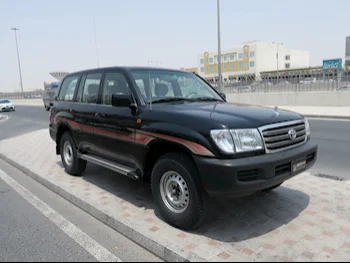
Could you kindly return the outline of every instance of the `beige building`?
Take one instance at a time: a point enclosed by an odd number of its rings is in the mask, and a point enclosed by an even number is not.
[[[310,55],[308,51],[305,51],[288,48],[282,44],[278,44],[273,42],[251,41],[253,42],[246,42],[239,46],[222,52],[221,62],[222,66],[222,75],[224,79],[256,78],[260,78],[260,73],[268,71],[286,70],[296,68],[306,68],[310,66]],[[217,52],[205,52],[198,56],[198,71],[201,76],[209,80],[212,80],[218,77],[218,56]]]

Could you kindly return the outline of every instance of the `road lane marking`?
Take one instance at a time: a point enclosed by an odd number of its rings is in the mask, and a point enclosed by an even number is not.
[[[0,122],[4,122],[8,120],[10,118],[6,115],[0,115]]]
[[[122,262],[122,261],[86,234],[65,218],[50,207],[36,196],[34,195],[16,181],[6,174],[4,171],[0,170],[0,178],[5,182],[33,206],[38,210],[51,221],[56,225],[66,234],[100,262]]]

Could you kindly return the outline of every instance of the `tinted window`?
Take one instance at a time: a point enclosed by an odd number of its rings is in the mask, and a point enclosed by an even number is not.
[[[112,103],[112,96],[113,94],[122,95],[126,95],[130,94],[130,89],[126,79],[123,74],[115,72],[113,73],[106,73],[103,87],[102,96],[102,104],[107,105],[111,105]]]
[[[70,76],[72,77],[67,77],[64,81],[60,90],[59,96],[59,100],[64,101],[72,101],[74,96],[75,89],[79,78],[79,76]]]
[[[8,100],[0,100],[0,103],[10,103],[10,101]]]
[[[94,73],[96,74],[91,74],[87,75],[85,83],[83,92],[82,101],[83,103],[87,103],[96,104],[98,99],[99,87],[101,82],[102,74],[103,73]]]

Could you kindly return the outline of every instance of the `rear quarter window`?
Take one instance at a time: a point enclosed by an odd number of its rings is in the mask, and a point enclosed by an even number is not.
[[[77,76],[72,76],[68,77],[63,81],[59,94],[58,99],[61,101],[73,101],[73,99],[75,91],[79,78],[78,74]]]

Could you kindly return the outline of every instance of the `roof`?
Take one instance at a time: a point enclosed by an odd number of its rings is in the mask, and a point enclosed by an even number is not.
[[[126,71],[135,70],[155,70],[168,71],[172,71],[186,73],[190,73],[182,70],[164,68],[150,67],[132,66],[119,66],[117,67],[111,67],[97,68],[84,70],[70,73],[68,76],[73,75],[92,72],[98,71],[113,70],[128,70]]]

